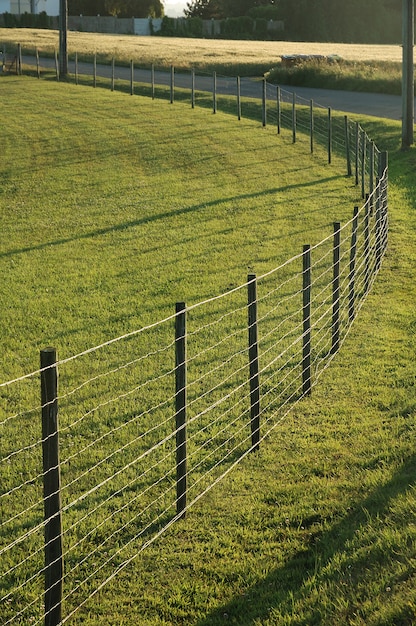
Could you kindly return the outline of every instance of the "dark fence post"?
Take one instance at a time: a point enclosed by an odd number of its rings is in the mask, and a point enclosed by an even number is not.
[[[312,98],[310,101],[310,151],[312,155],[314,151],[314,104]]]
[[[267,122],[267,83],[265,78],[263,78],[262,85],[262,126],[266,128]]]
[[[96,87],[97,77],[97,56],[95,52],[93,59],[93,85],[94,89]]]
[[[132,59],[130,62],[130,95],[134,95],[134,63]]]
[[[151,69],[151,95],[153,101],[155,98],[155,68],[153,63],[152,62]]]
[[[36,65],[37,77],[40,78],[40,66],[39,55],[39,51],[37,47],[36,49]]]
[[[347,176],[351,177],[352,175],[351,156],[350,143],[349,124],[348,117],[346,114],[344,117],[345,140],[346,157],[347,167]]]
[[[16,68],[16,72],[18,75],[22,75],[22,50],[21,45],[19,42],[17,45],[17,53]]]
[[[293,143],[296,143],[296,95],[293,91],[292,100],[292,139]]]
[[[76,50],[75,55],[75,59],[74,63],[75,67],[74,66],[75,76],[75,83],[77,86],[79,82],[78,69],[78,53]]]
[[[56,80],[59,81],[59,67],[57,50],[55,49],[54,55],[55,61],[55,66]]]
[[[63,566],[62,539],[61,502],[59,450],[58,411],[57,391],[58,387],[58,376],[56,362],[56,350],[52,348],[46,348],[40,352],[41,384],[42,430],[43,478],[44,512],[45,528],[44,532],[45,538],[45,626],[57,626],[61,623],[62,603]]]
[[[380,194],[380,201],[382,220],[382,250],[384,251],[388,244],[388,153],[385,151],[380,153],[379,162],[379,179],[381,187]]]
[[[175,66],[171,65],[170,80],[170,103],[173,104],[174,100],[174,67]]]
[[[328,164],[331,164],[332,160],[332,112],[331,107],[328,107]]]
[[[369,190],[371,206],[374,207],[374,197],[373,197],[375,185],[374,186],[375,170],[375,146],[374,141],[371,141],[370,146],[370,161],[369,184]]]
[[[331,352],[336,353],[339,348],[339,343],[340,335],[339,331],[340,327],[340,253],[340,238],[341,226],[339,222],[335,222],[333,226],[334,228],[333,253],[333,275],[332,320],[332,347]]]
[[[251,446],[253,452],[259,450],[260,434],[260,396],[259,373],[258,340],[257,311],[257,283],[255,274],[248,274],[248,327],[249,349],[250,397],[251,433]]]
[[[349,296],[348,313],[349,321],[353,322],[355,315],[355,272],[356,256],[357,242],[358,220],[358,216],[359,208],[354,206],[354,212],[352,226],[351,246],[350,253],[349,280]]]
[[[186,423],[187,389],[186,324],[186,306],[184,302],[178,302],[176,306],[175,329],[175,388],[176,444],[176,491],[177,495],[176,504],[176,512],[181,518],[185,517],[187,500],[187,446]]]
[[[216,114],[217,112],[217,76],[215,70],[213,73],[213,114]]]
[[[191,71],[191,108],[194,109],[195,107],[195,71],[193,68]]]
[[[364,200],[365,196],[365,192],[366,168],[366,161],[367,141],[367,137],[366,133],[363,129],[361,132],[361,196]]]
[[[239,75],[237,78],[237,115],[239,122],[241,119],[241,80]]]
[[[111,68],[111,91],[114,91],[115,85],[115,59],[116,58],[112,57]]]
[[[364,225],[364,269],[365,272],[364,277],[364,292],[366,295],[369,289],[370,279],[370,203],[368,195],[365,206]]]
[[[358,186],[359,184],[359,171],[360,157],[359,159],[360,151],[360,131],[359,124],[360,123],[356,122],[355,127],[355,185]]]
[[[281,132],[281,90],[279,86],[277,86],[277,97],[276,95],[277,101],[277,133],[280,134]]]
[[[310,395],[311,391],[311,245],[304,245],[303,250],[303,336],[302,374],[302,385],[303,395]]]

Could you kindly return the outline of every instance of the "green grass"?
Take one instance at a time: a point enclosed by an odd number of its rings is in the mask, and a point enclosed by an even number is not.
[[[350,219],[353,202],[358,204],[357,191],[345,177],[342,160],[326,166],[324,149],[310,157],[307,137],[292,146],[290,132],[278,138],[274,129],[245,118],[241,123],[221,112],[214,116],[199,108],[73,86],[10,76],[2,81],[8,123],[3,138],[1,208],[3,225],[1,307],[3,361],[2,380],[36,368],[38,349],[52,342],[62,358],[172,313],[175,301],[185,299],[189,305],[245,282],[247,269],[263,273],[300,251],[303,243],[316,243],[332,231],[332,221]],[[380,275],[340,354],[321,378],[311,398],[298,404],[262,446],[192,509],[187,517],[141,554],[74,617],[71,624],[212,625],[231,623],[239,626],[312,625],[410,625],[416,620],[415,567],[415,380],[414,245],[416,197],[413,180],[415,151],[399,152],[400,125],[367,118],[363,126],[390,155],[391,234],[389,250]],[[98,414],[93,422],[63,432],[63,456],[97,438],[128,416],[128,404],[121,403],[121,410]],[[103,511],[79,530],[91,533],[88,543],[68,555],[67,570],[117,526],[107,510],[107,525]],[[147,345],[125,342],[121,356],[110,350],[102,357],[104,369],[168,340],[171,324],[153,333]],[[39,427],[30,413],[2,438],[2,451],[38,437]],[[61,425],[66,427],[97,400],[82,389],[62,408]],[[100,371],[95,355],[79,360],[80,372],[67,365],[61,373],[66,384]],[[30,452],[6,471],[3,486],[30,471],[38,461]],[[88,455],[100,458],[102,443],[64,468],[63,481],[89,467]],[[101,499],[97,492],[65,517],[65,530]],[[115,378],[114,388],[143,375],[139,368]],[[153,360],[155,371],[163,372],[170,368],[162,353]],[[40,486],[28,484],[26,506],[37,499]],[[100,469],[81,483],[84,489],[106,475]],[[108,391],[99,380],[93,390],[100,402]],[[12,406],[25,407],[24,389],[21,397],[5,398]],[[28,549],[42,548],[41,536],[35,536]],[[67,612],[77,600],[71,598],[64,607]],[[136,426],[132,423],[127,434],[133,439]],[[116,469],[120,461],[116,456],[110,463]],[[87,561],[84,575],[94,566]],[[197,309],[191,322],[199,323]],[[134,545],[125,552],[134,556]]]
[[[332,62],[303,61],[291,67],[286,67],[282,62],[266,73],[267,79],[272,83],[296,86],[303,86],[363,92],[387,93],[401,96],[402,84],[402,68],[400,63],[381,61],[348,61],[343,59]]]

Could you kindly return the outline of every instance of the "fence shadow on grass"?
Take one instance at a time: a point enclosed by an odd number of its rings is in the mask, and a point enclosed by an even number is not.
[[[341,175],[335,175],[329,177],[309,182],[301,182],[294,185],[288,185],[281,187],[276,187],[249,194],[243,194],[238,196],[226,198],[222,198],[196,205],[189,206],[175,211],[168,211],[146,216],[136,220],[125,222],[104,228],[98,229],[74,236],[49,241],[31,246],[27,246],[0,253],[0,258],[5,258],[24,253],[43,250],[53,246],[59,246],[78,241],[101,236],[111,233],[137,227],[142,225],[191,213],[228,202],[236,202],[262,196],[272,195],[278,193],[283,193],[291,190],[323,185],[344,177]]]
[[[367,525],[370,519],[374,519],[383,522],[394,499],[416,486],[416,455],[412,455],[404,461],[401,467],[391,479],[378,487],[362,501],[357,501],[348,514],[334,523],[328,531],[322,533],[319,528],[320,517],[315,515],[303,520],[298,524],[309,532],[309,547],[297,553],[284,566],[276,569],[261,581],[227,604],[222,606],[197,623],[197,626],[212,626],[224,621],[241,626],[251,626],[271,617],[271,623],[284,623],[272,620],[293,616],[295,603],[302,603],[301,609],[304,613],[304,617],[298,616],[296,623],[304,625],[326,623],[321,606],[315,606],[306,597],[311,594],[307,583],[313,578],[313,588],[319,587],[319,578],[325,584],[329,576],[325,571],[335,556],[345,551],[359,529]],[[390,553],[382,554],[378,546],[374,544],[374,552],[365,550],[350,559],[349,569],[344,576],[339,572],[339,582],[331,574],[331,578],[335,585],[338,601],[340,591],[346,583],[346,593],[372,570],[377,579],[380,575],[380,565],[390,557]],[[403,606],[388,623],[404,626],[413,623],[414,614],[410,605]],[[270,615],[273,609],[279,610],[278,617]],[[386,598],[391,592],[390,586],[386,591]]]

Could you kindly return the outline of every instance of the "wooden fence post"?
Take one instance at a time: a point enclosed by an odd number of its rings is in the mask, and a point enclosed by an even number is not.
[[[191,71],[191,108],[194,109],[195,107],[195,71],[193,68]]]
[[[314,151],[314,104],[312,98],[310,101],[310,151],[312,155]]]
[[[151,95],[153,101],[155,98],[155,68],[153,63],[152,62],[151,69]]]
[[[94,53],[93,62],[93,86],[95,89],[97,82],[97,57],[96,53]]]
[[[267,122],[267,83],[265,78],[263,78],[262,85],[262,126],[266,128]]]
[[[359,184],[359,168],[360,160],[359,156],[360,152],[360,131],[359,124],[360,123],[356,122],[355,127],[355,185],[358,186]]]
[[[349,323],[353,322],[355,315],[355,268],[356,262],[357,240],[358,222],[358,218],[359,208],[354,206],[354,212],[352,226],[352,230],[350,254],[349,277],[349,296],[348,311]]]
[[[61,500],[59,450],[58,411],[57,391],[58,387],[58,376],[56,362],[56,350],[52,348],[46,348],[40,352],[41,382],[42,430],[43,478],[44,513],[45,527],[44,533],[45,537],[45,626],[57,626],[61,623],[62,603],[63,566],[62,539]]]
[[[170,80],[170,103],[173,104],[174,100],[174,76],[175,72],[174,67],[175,66],[171,65]]]
[[[176,306],[175,329],[175,388],[176,444],[176,511],[180,518],[185,517],[187,501],[187,443],[186,420],[187,398],[187,365],[186,342],[186,306],[184,302],[177,302]]]
[[[361,135],[361,196],[364,200],[365,196],[366,166],[367,139],[366,133],[362,128]]]
[[[55,65],[56,80],[59,81],[59,67],[57,50],[55,49],[54,53]]]
[[[296,95],[293,91],[292,100],[292,139],[293,143],[296,143]]]
[[[111,91],[113,92],[115,88],[115,59],[116,58],[112,57],[111,68]]]
[[[253,452],[259,450],[260,434],[260,395],[259,372],[258,341],[257,308],[257,283],[255,274],[248,274],[248,328],[249,350],[250,398],[251,436],[251,448]]]
[[[17,45],[17,53],[16,68],[16,72],[18,75],[22,75],[22,50],[21,45],[19,42]]]
[[[216,114],[217,112],[217,76],[215,70],[213,73],[213,114]]]
[[[281,90],[279,86],[277,86],[277,97],[276,95],[277,101],[277,134],[281,134]]]
[[[134,63],[132,59],[130,62],[130,95],[134,95]]]
[[[364,287],[364,292],[366,295],[369,289],[370,279],[370,207],[369,196],[367,196],[365,207],[364,222]]]
[[[339,331],[340,327],[340,314],[339,316],[340,308],[340,238],[341,226],[339,222],[335,222],[333,226],[334,230],[333,251],[333,279],[332,312],[332,347],[331,352],[336,353],[339,348],[339,343],[340,335]]]
[[[37,78],[40,78],[40,68],[39,51],[37,47],[36,48],[36,66]]]
[[[237,113],[238,121],[242,120],[241,119],[241,80],[239,75],[237,78]]]
[[[349,124],[348,117],[346,114],[344,117],[345,140],[346,155],[347,169],[347,176],[350,177],[352,176],[351,155],[350,145],[350,141]]]
[[[302,389],[303,395],[311,395],[311,245],[304,245],[303,250],[303,270],[302,274],[303,278],[303,340],[302,363]]]
[[[332,112],[331,107],[328,107],[328,164],[331,164],[332,160]]]
[[[77,86],[79,82],[78,71],[78,53],[76,50],[75,55],[74,64],[75,82],[75,83]]]

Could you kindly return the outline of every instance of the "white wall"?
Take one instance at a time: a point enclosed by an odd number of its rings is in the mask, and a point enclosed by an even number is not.
[[[153,32],[158,32],[161,28],[162,19],[158,18],[153,19],[151,18],[134,18],[134,34],[136,35],[147,36],[151,34],[150,23],[151,19],[153,27]]]

